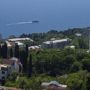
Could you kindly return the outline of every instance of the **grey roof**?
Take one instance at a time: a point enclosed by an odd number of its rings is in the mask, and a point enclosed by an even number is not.
[[[54,85],[64,88],[68,87],[67,86],[67,85],[60,84],[56,81],[50,81],[52,82],[47,83],[49,82],[44,82],[40,85],[43,87],[48,87],[48,86],[53,84]]]
[[[45,44],[57,43],[66,42],[69,40],[72,40],[68,38],[65,39],[63,39],[50,41],[42,42]]]
[[[52,81],[48,84],[50,85],[53,84],[59,86],[60,84],[56,81]]]

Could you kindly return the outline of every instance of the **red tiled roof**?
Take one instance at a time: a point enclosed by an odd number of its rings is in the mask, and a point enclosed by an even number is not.
[[[9,64],[7,65],[13,64],[14,61],[12,60],[4,59],[3,61],[2,59],[2,64]]]
[[[10,65],[14,63],[14,61],[14,60],[8,59],[3,59],[2,62],[2,64],[5,64]],[[15,61],[16,63],[20,63],[19,60],[17,61]]]

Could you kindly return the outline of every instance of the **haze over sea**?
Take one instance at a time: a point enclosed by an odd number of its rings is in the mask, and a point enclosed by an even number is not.
[[[53,29],[60,30],[64,30],[69,28],[78,27],[86,27],[90,26],[90,0],[0,0],[0,33],[2,33],[3,37],[6,37],[13,34],[15,35],[19,35],[23,33],[43,32],[49,31],[49,30]],[[34,20],[38,20],[41,22],[37,23],[33,23],[35,24],[29,23],[30,22]],[[15,24],[17,23],[22,23],[20,24]],[[26,24],[24,23],[27,22]]]

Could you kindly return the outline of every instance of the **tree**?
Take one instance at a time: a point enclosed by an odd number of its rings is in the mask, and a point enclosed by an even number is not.
[[[11,58],[12,56],[13,58],[13,49],[11,47],[9,51],[11,51],[9,53]]]
[[[28,58],[28,52],[29,54],[28,49],[28,45],[27,43],[25,48],[26,54],[26,58]]]
[[[86,76],[87,72],[85,71],[81,71],[77,73],[75,73],[68,75],[66,82],[68,86],[69,90],[87,90],[87,80]]]
[[[15,44],[14,52],[14,56],[17,58],[19,58],[19,48],[18,44]]]
[[[90,71],[90,59],[83,59],[82,61],[83,69],[88,70],[86,71]]]
[[[16,81],[18,74],[17,72],[12,72],[8,78],[8,80],[12,81]]]
[[[28,85],[28,80],[26,78],[22,77],[19,79],[19,85],[18,83],[19,88],[21,88],[23,90],[29,90]]]
[[[2,56],[3,58],[7,58],[7,54],[8,50],[7,45],[5,42],[4,45],[2,47]]]
[[[90,90],[90,73],[88,73],[87,76],[87,90]]]
[[[70,71],[72,72],[76,72],[82,69],[82,66],[80,62],[76,61],[72,64]]]
[[[65,56],[65,57],[63,61],[63,69],[65,72],[65,73],[70,71],[70,69],[72,65],[76,60],[74,56],[72,55],[69,55]]]
[[[61,62],[59,56],[55,54],[54,53],[51,57],[49,68],[50,68],[50,75],[56,77],[56,74],[57,76],[60,72],[61,71],[58,71],[62,69],[60,68]],[[48,63],[49,63],[49,62],[48,61]]]
[[[23,66],[23,72],[26,73],[27,71],[27,61],[26,54],[25,50],[21,50],[20,53],[20,60]]]
[[[32,73],[32,56],[31,53],[29,57],[28,68],[28,76],[31,77]]]
[[[82,37],[78,39],[79,47],[79,48],[86,49],[88,48],[85,38],[86,37]]]
[[[83,51],[80,50],[76,52],[76,58],[78,61],[82,61],[83,58],[87,57],[87,53]]]
[[[64,49],[64,55],[67,56],[65,55],[75,54],[75,49],[73,49],[68,47]]]

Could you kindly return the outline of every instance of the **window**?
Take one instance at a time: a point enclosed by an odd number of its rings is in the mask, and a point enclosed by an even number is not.
[[[2,70],[6,71],[7,69],[8,68],[1,67],[1,71]]]
[[[2,71],[2,74],[5,74],[5,71]]]
[[[3,75],[2,80],[5,80],[5,77]]]

